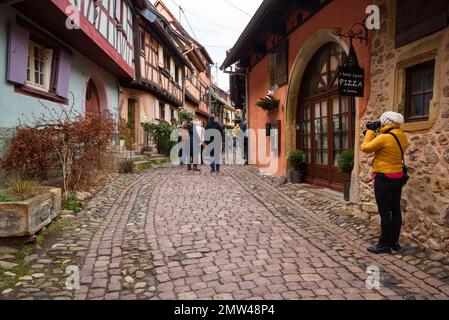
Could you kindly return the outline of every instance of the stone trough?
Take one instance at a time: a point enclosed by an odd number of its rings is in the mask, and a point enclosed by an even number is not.
[[[52,222],[61,212],[61,189],[55,188],[44,188],[45,192],[28,200],[15,202],[0,202],[0,238],[24,237],[33,235]]]

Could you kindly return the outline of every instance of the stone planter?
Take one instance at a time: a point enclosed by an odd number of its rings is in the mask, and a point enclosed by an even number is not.
[[[57,188],[45,188],[45,193],[39,195],[26,201],[12,202],[0,202],[0,238],[32,236],[43,228],[51,223],[61,212],[61,190]]]

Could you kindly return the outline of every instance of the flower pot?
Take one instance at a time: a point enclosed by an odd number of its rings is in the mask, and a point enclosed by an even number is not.
[[[46,188],[45,192],[30,199],[24,201],[10,202],[0,202],[0,238],[18,237],[29,236],[33,235],[52,222],[61,212],[61,189],[55,188]]]
[[[305,176],[304,171],[291,171],[291,182],[294,184],[301,184],[305,182]]]
[[[350,192],[351,182],[350,180],[346,180],[343,182],[344,188],[344,200],[349,202],[350,200]]]

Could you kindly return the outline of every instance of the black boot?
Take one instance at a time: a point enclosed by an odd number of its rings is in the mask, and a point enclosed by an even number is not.
[[[402,250],[402,248],[400,244],[399,243],[395,243],[391,248],[392,250],[396,252]]]
[[[380,245],[376,245],[376,246],[367,248],[369,249],[367,250],[372,253],[377,254],[391,253],[391,247],[389,246]]]

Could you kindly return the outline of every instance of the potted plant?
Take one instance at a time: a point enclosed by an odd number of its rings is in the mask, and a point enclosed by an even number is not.
[[[339,172],[350,175],[352,172],[354,165],[354,151],[352,150],[344,150],[337,158],[337,167],[339,171]],[[349,180],[344,180],[344,200],[349,202],[350,198],[350,191],[351,181]]]
[[[295,169],[291,171],[291,182],[295,184],[305,183],[305,179],[304,164],[305,155],[304,151],[298,150],[289,154],[288,159],[290,163],[294,168]]]

